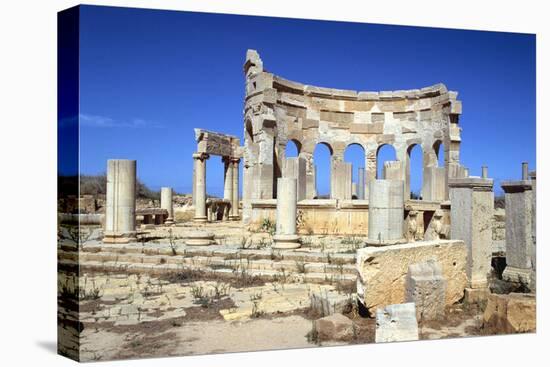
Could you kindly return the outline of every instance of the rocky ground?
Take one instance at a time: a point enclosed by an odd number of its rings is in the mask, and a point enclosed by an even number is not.
[[[207,247],[214,248],[212,258],[223,257],[220,263],[227,267],[235,251],[255,255],[250,263],[264,272],[285,270],[297,276],[275,276],[267,278],[253,275],[242,276],[238,267],[230,271],[213,262],[209,267],[233,275],[220,277],[191,266],[176,266],[173,271],[160,273],[149,271],[155,267],[167,266],[178,261],[188,264],[205,257],[196,255],[184,244],[186,233],[198,229],[191,223],[169,227],[159,226],[141,234],[142,242],[118,250],[116,261],[139,261],[142,267],[133,272],[109,271],[99,266],[97,270],[83,266],[79,278],[75,277],[68,263],[62,262],[58,279],[60,294],[60,335],[74,335],[80,327],[80,358],[84,361],[151,357],[310,347],[374,342],[376,323],[356,302],[354,289],[333,281],[307,281],[322,267],[349,277],[348,271],[351,264],[335,264],[333,259],[348,259],[363,242],[358,238],[313,236],[306,237],[302,248],[288,259],[269,252],[270,229],[249,230],[234,222],[208,224],[201,228],[215,232],[216,245]],[[483,327],[483,306],[466,306],[460,303],[448,308],[443,319],[419,322],[419,339],[435,339],[499,333],[499,329],[490,331]],[[96,253],[99,244],[97,228],[92,227],[82,237],[86,243],[80,248],[81,264],[86,255],[92,263],[107,263],[112,250],[103,245],[101,253]],[[60,254],[70,253],[71,236],[65,234],[60,242]],[[315,321],[335,313],[340,319],[322,324]],[[74,353],[76,346],[70,346],[66,353]],[[64,298],[78,299],[72,304]],[[328,325],[323,331],[319,329],[320,325]],[[325,299],[329,307],[325,306],[320,299]],[[132,246],[140,248],[136,254]]]

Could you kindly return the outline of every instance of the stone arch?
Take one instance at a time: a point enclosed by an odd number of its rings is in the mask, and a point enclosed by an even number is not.
[[[367,166],[367,151],[365,146],[361,142],[355,141],[351,141],[344,149],[343,158],[345,162],[350,163],[352,168],[352,173],[351,177],[352,185],[355,184],[356,189],[355,193],[352,192],[352,199],[364,199],[366,181],[365,170]]]
[[[391,160],[396,161],[398,160],[397,151],[393,144],[387,143],[382,143],[377,146],[376,151],[376,179],[382,179],[382,170],[384,162],[389,161]],[[380,162],[380,154],[381,150],[385,150],[387,149],[392,149],[390,150],[394,152],[392,156],[390,152],[388,156],[389,157],[384,157],[386,154],[384,151],[383,155],[383,157],[384,161]],[[393,159],[389,159],[392,158],[393,156]]]
[[[422,144],[418,141],[413,141],[408,143],[405,158],[405,197],[413,199],[413,194],[411,190],[413,179],[411,172],[412,158],[412,153],[416,148],[420,149],[420,158],[421,160],[419,168],[416,168],[415,171],[421,171],[416,173],[420,178],[420,189],[418,193],[419,197],[416,197],[416,199],[422,198],[422,190],[424,179],[424,163],[423,165],[424,157]],[[417,164],[412,164],[415,166]]]
[[[295,157],[299,156],[302,150],[302,145],[300,141],[296,139],[288,139],[288,140],[285,147],[285,156],[286,158],[291,157],[289,156]],[[296,153],[291,155],[287,154],[289,153],[289,146],[295,148]],[[290,151],[293,151],[292,148],[291,149]]]
[[[313,197],[316,198],[329,196],[331,192],[332,168],[332,159],[334,154],[334,150],[331,144],[326,141],[320,141],[314,146],[313,153],[313,174],[314,190]],[[327,162],[320,162],[322,155],[326,155],[321,151],[324,149],[328,150]],[[328,186],[321,186],[319,182],[327,180],[328,176]]]

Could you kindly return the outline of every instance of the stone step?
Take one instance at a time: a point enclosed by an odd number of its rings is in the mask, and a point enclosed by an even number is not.
[[[108,252],[82,252],[79,257],[80,262],[117,262],[137,264],[182,264],[213,268],[214,269],[218,268],[258,270],[268,270],[285,271],[291,273],[316,273],[339,274],[356,274],[356,265],[346,264],[308,263],[299,261],[283,260],[279,261],[263,259],[257,260],[235,259],[228,259],[218,256],[207,257],[203,256],[186,257],[174,255],[146,255],[135,253],[129,253],[125,254]],[[73,253],[65,258],[76,262],[76,258]]]
[[[249,277],[258,277],[263,280],[268,281],[280,281],[288,283],[295,282],[306,282],[322,284],[342,283],[351,284],[355,284],[357,277],[356,273],[333,273],[315,272],[307,273],[289,272],[285,270],[238,268],[239,269],[225,268],[214,268],[207,266],[194,264],[184,263],[177,264],[173,263],[141,263],[118,261],[98,261],[90,260],[84,261],[80,260],[80,269],[83,271],[95,271],[99,272],[103,271],[131,273],[146,273],[152,275],[158,275],[174,273],[185,270],[198,270],[218,275],[220,278]],[[71,260],[60,260],[59,265],[73,265],[76,263]]]
[[[280,251],[269,249],[255,250],[257,249],[248,249],[228,248],[224,246],[215,245],[204,247],[199,247],[180,245],[176,245],[176,255],[188,257],[191,256],[222,257],[226,259],[240,259],[259,260],[263,259],[278,260],[287,260],[339,264],[355,264],[356,260],[356,253],[332,253],[310,252],[297,250],[295,251]],[[123,254],[165,255],[173,255],[172,249],[168,247],[145,247],[139,244],[119,245],[114,246],[102,244],[102,245],[85,246],[80,253],[92,253],[109,252]]]

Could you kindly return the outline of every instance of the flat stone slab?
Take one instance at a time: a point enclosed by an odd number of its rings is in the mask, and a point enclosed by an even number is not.
[[[389,305],[376,311],[376,328],[375,343],[419,340],[418,325],[416,317],[415,303],[405,303],[403,304]]]
[[[358,298],[370,312],[374,312],[377,308],[393,304],[405,303],[407,273],[410,265],[433,260],[441,264],[442,274],[447,283],[447,288],[445,300],[446,305],[453,304],[462,298],[468,281],[466,273],[467,251],[464,241],[452,240],[437,240],[433,241],[419,241],[412,243],[382,247],[368,247],[357,250],[357,261],[358,281],[357,286]]]

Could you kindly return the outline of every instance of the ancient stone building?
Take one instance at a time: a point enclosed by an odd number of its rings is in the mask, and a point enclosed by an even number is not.
[[[276,198],[278,178],[283,176],[285,161],[285,149],[288,142],[293,141],[298,148],[298,155],[306,161],[305,177],[301,178],[305,183],[305,199],[301,204],[315,207],[316,203],[310,202],[316,195],[314,149],[318,143],[327,146],[331,155],[331,200],[351,200],[351,170],[344,161],[344,151],[349,145],[356,144],[361,146],[365,152],[364,175],[360,180],[363,187],[357,188],[363,198],[368,198],[369,181],[377,178],[377,155],[381,147],[387,144],[394,147],[399,164],[391,165],[392,180],[400,176],[404,183],[405,198],[410,199],[410,155],[412,148],[418,145],[422,148],[424,165],[422,196],[425,201],[442,202],[448,199],[447,181],[449,177],[464,177],[464,168],[460,164],[460,137],[459,116],[461,112],[461,105],[456,92],[448,91],[442,83],[421,89],[373,92],[362,92],[318,87],[287,80],[265,70],[261,58],[255,50],[248,50],[244,67],[246,82],[246,92],[244,114],[244,144],[243,219],[247,222],[256,219],[254,208],[260,209],[275,205],[268,200]],[[438,154],[444,154],[444,167],[438,167]],[[333,205],[326,201],[317,205]]]

